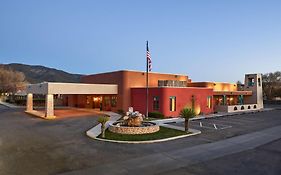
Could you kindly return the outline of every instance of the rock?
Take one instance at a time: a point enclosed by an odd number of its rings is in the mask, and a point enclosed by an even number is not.
[[[142,125],[143,118],[138,116],[136,117],[131,117],[126,120],[127,125],[131,127],[138,127]]]
[[[123,120],[125,120],[129,119],[129,116],[125,116],[124,115]]]

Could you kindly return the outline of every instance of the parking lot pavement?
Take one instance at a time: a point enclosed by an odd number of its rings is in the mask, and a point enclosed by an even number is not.
[[[213,174],[220,175],[226,175],[224,174],[233,175],[244,175],[257,174],[261,175],[265,174],[272,175],[281,175],[281,165],[280,167],[281,159],[281,139],[279,139],[261,146],[257,147],[253,149],[233,154],[225,156],[215,159],[196,164],[179,168],[164,172],[161,172],[161,175],[184,175],[188,174],[205,175]]]
[[[274,125],[281,125],[281,110],[274,110],[272,111],[268,111],[262,112],[252,113],[237,115],[203,119],[190,121],[190,128],[198,129],[202,131],[201,137],[209,141],[214,141],[239,135],[257,131]],[[171,124],[184,127],[184,123],[169,123]]]
[[[205,119],[210,123],[217,121],[224,125],[230,125],[233,127],[226,129],[218,130],[206,128],[202,130],[202,134],[192,137],[166,142],[151,144],[139,144],[135,145],[127,144],[105,143],[88,138],[84,132],[97,124],[97,117],[86,116],[77,118],[73,117],[58,120],[48,121],[38,118],[32,117],[26,114],[20,109],[12,109],[6,108],[0,105],[0,139],[1,143],[0,148],[0,175],[13,174],[18,175],[26,174],[33,175],[55,174],[90,168],[107,164],[113,164],[125,160],[129,161],[137,157],[144,157],[153,154],[164,154],[164,152],[172,151],[218,141],[224,139],[270,128],[281,125],[281,111],[271,111],[245,115],[224,117],[213,119]],[[191,127],[197,123],[191,123]],[[277,162],[273,161],[272,166]],[[154,166],[152,161],[151,166]]]

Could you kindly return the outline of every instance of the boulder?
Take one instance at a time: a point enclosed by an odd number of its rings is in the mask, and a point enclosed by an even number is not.
[[[127,126],[132,127],[140,127],[142,124],[143,118],[140,116],[136,116],[138,117],[131,117],[126,120]]]

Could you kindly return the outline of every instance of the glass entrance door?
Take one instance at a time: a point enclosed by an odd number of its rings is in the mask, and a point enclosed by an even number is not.
[[[92,108],[102,110],[102,97],[100,96],[95,96],[97,97],[93,97],[93,104]]]

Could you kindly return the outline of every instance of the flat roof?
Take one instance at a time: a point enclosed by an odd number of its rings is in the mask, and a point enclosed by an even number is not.
[[[129,70],[116,70],[118,71],[103,72],[93,74],[85,75],[86,76],[96,75],[101,74],[106,74],[120,72],[133,72],[146,73],[146,71]],[[159,74],[170,75],[174,75],[183,76],[190,77],[187,75],[183,74],[169,73],[165,73],[153,72],[149,72],[151,75],[151,73],[154,74]]]
[[[236,85],[236,83],[223,82],[209,81],[201,81],[197,82],[191,82],[187,84],[190,84],[195,83],[193,84],[198,83],[206,83],[219,84],[219,83],[223,84],[227,84]]]
[[[95,84],[75,83],[68,83],[48,82],[42,82],[44,83],[33,84],[27,85],[27,93],[40,94],[117,94],[118,92],[118,85],[114,84]]]
[[[214,91],[214,95],[252,95],[252,91]]]
[[[157,88],[161,89],[159,88],[171,88],[186,89],[208,89],[213,90],[213,88],[205,87],[180,87],[166,86],[161,86],[159,87],[149,87],[149,89],[153,89]],[[130,89],[146,89],[146,87],[133,87]]]

